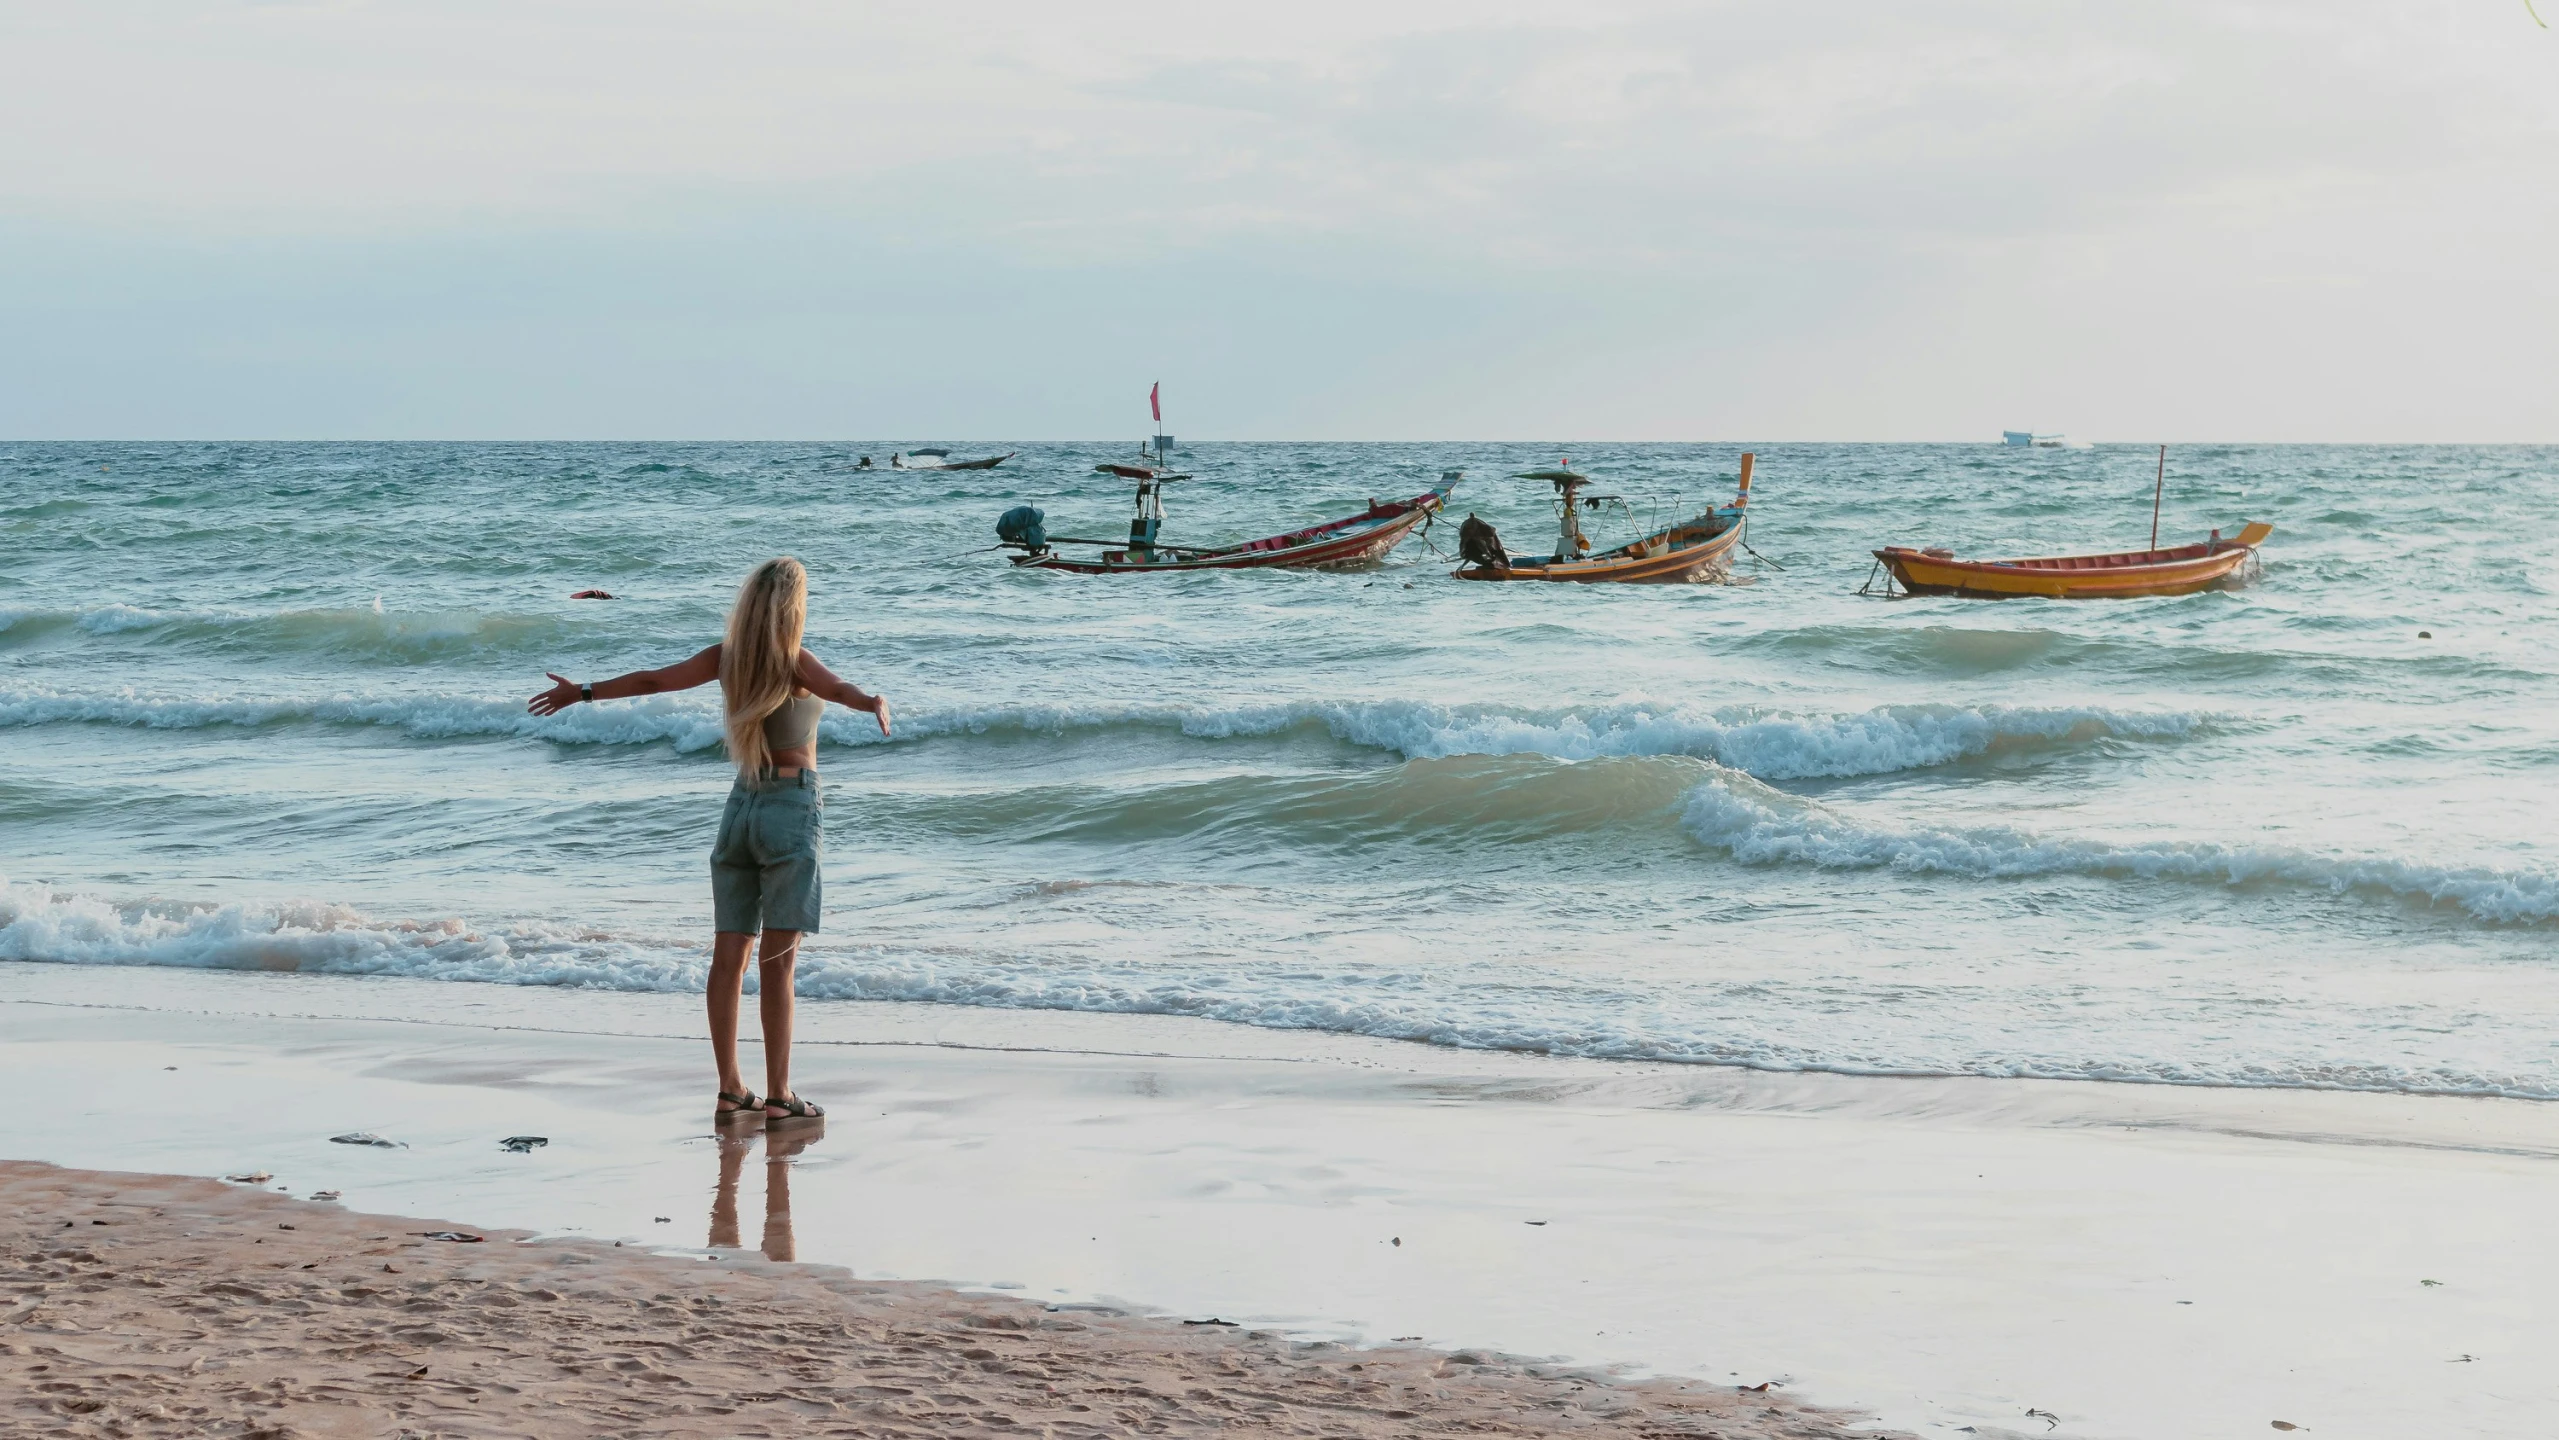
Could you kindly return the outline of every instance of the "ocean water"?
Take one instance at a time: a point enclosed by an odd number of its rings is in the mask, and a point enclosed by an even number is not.
[[[101,996],[147,1002],[156,967],[447,979],[534,1025],[560,987],[692,990],[710,942],[706,854],[726,784],[713,690],[527,716],[546,669],[586,680],[676,659],[711,641],[747,567],[790,552],[812,569],[811,649],[895,705],[894,739],[839,711],[824,724],[829,918],[802,961],[805,998],[1168,1013],[1467,1046],[1785,1068],[2559,1096],[2559,448],[2190,446],[2171,450],[2163,541],[2273,521],[2257,583],[2183,598],[2088,604],[1861,598],[1874,545],[1927,541],[1977,555],[2133,546],[2148,532],[2153,450],[1761,445],[1743,584],[1650,588],[1464,585],[1419,541],[1373,571],[1090,578],[1014,571],[987,547],[998,512],[1031,499],[1058,533],[1113,533],[1127,497],[1089,467],[1133,447],[1029,443],[1001,470],[946,475],[854,470],[872,444],[0,445],[0,960],[95,967]],[[1736,445],[1204,444],[1185,448],[1168,539],[1235,540],[1337,515],[1464,469],[1456,499],[1526,547],[1552,531],[1542,485],[1505,477],[1566,454],[1653,514],[1730,494]]]

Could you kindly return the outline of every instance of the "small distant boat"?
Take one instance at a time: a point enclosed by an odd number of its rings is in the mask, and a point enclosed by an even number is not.
[[[2066,435],[2056,432],[2036,432],[2005,430],[2002,433],[2005,444],[2016,447],[2062,448],[2068,446]]]
[[[1142,481],[1165,482],[1195,478],[1187,473],[1176,473],[1169,469],[1152,464],[1127,464],[1106,462],[1095,466],[1094,473],[1115,475],[1121,478]],[[1144,457],[1148,452],[1140,451]]]
[[[1733,553],[1742,543],[1755,455],[1741,455],[1738,492],[1732,502],[1603,552],[1593,553],[1580,518],[1608,503],[1627,508],[1619,497],[1582,494],[1593,480],[1568,467],[1525,472],[1515,478],[1549,481],[1555,486],[1559,528],[1556,548],[1550,556],[1507,554],[1491,527],[1470,519],[1468,536],[1462,537],[1461,556],[1467,563],[1451,574],[1456,579],[1487,582],[1536,581],[1595,583],[1691,583],[1722,578],[1729,573]]]
[[[2256,560],[2256,549],[2273,531],[2270,522],[2247,523],[2235,538],[2226,538],[2217,529],[2201,544],[2109,554],[1973,561],[1957,560],[1950,550],[1888,547],[1871,552],[1889,577],[1884,593],[1997,598],[2036,596],[2065,599],[2124,598],[2185,595],[2228,582]]]
[[[891,468],[910,469],[976,470],[992,469],[1021,452],[1008,452],[997,456],[955,461],[948,458],[951,452],[947,448],[927,447],[891,456]],[[920,460],[930,463],[914,463]]]

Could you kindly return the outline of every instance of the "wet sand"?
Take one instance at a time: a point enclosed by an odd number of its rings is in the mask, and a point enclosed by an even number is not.
[[[1624,1383],[1570,1367],[1411,1346],[1354,1348],[1252,1330],[857,1279],[831,1267],[777,1263],[752,1250],[682,1256],[596,1241],[544,1240],[447,1221],[359,1214],[245,1183],[1,1163],[0,1432],[73,1436],[847,1436],[1264,1434],[1277,1436],[1538,1435],[1809,1439],[1878,1434],[1770,1391],[1661,1379]],[[788,1204],[765,1213],[764,1245],[790,1245]]]
[[[366,979],[0,964],[0,1093],[44,1098],[0,1113],[0,1155],[99,1170],[214,1175],[268,1170],[297,1197],[333,1190],[366,1212],[462,1218],[553,1237],[653,1248],[723,1271],[764,1249],[859,1278],[1179,1320],[1221,1318],[1300,1342],[1485,1349],[1726,1385],[1760,1383],[1915,1434],[2241,1440],[2285,1420],[2327,1440],[2544,1434],[2558,1409],[2559,1255],[2545,1240],[2559,1197],[2559,1105],[2522,1101],[1952,1078],[1890,1079],[1524,1057],[1173,1019],[895,1005],[804,1005],[799,1083],[834,1110],[822,1139],[731,1144],[712,1135],[698,998]],[[388,1149],[331,1142],[359,1129],[399,1142]],[[520,1133],[550,1142],[520,1155],[499,1142]]]

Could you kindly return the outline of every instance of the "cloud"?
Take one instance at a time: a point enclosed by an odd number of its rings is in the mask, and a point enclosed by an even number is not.
[[[1004,412],[935,394],[1036,396],[1046,374],[1104,353],[1145,369],[1192,366],[1222,434],[1954,435],[2019,423],[2112,433],[2521,438],[2537,424],[2521,375],[2547,365],[2559,302],[2548,275],[2559,50],[2518,18],[2454,4],[2149,5],[1315,4],[1233,13],[1163,5],[875,7],[532,3],[19,7],[0,20],[0,127],[41,142],[0,150],[0,317],[36,324],[68,363],[26,367],[0,421],[31,434],[117,415],[214,418],[197,399],[119,384],[113,408],[89,393],[117,370],[312,434],[324,413],[241,392],[243,375],[332,396],[334,421],[486,434],[541,405],[609,434],[683,414],[704,433],[836,433],[928,414],[949,433],[1092,433],[1065,403]],[[473,341],[620,378],[475,380]],[[739,398],[737,374],[760,373],[763,394],[850,396],[829,408]],[[2430,316],[2462,342],[2408,352]],[[869,352],[894,333],[903,370]]]

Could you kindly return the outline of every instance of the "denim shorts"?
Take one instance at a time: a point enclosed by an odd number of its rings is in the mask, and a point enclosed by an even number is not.
[[[794,776],[737,781],[727,799],[711,858],[716,931],[753,934],[767,928],[815,933],[820,929],[822,802],[817,774],[804,768]]]

